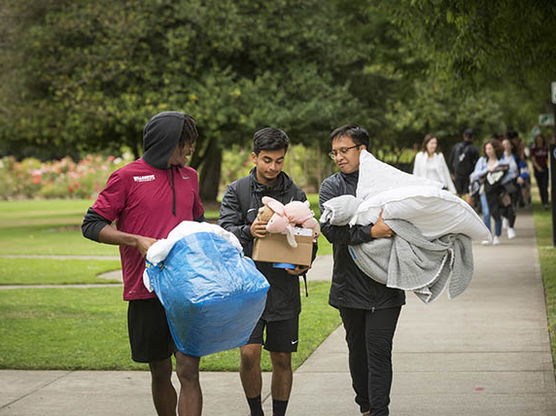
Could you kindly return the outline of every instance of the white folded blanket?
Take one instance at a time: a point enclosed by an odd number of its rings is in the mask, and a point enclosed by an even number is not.
[[[490,238],[490,232],[476,213],[465,201],[449,192],[441,189],[441,184],[403,172],[378,160],[366,151],[361,151],[359,180],[355,196],[345,195],[330,199],[323,204],[324,211],[321,216],[321,222],[339,226],[367,225],[376,222],[381,211],[384,222],[397,233],[394,238],[380,238],[364,244],[350,246],[349,251],[357,266],[371,278],[390,287],[413,291],[425,303],[433,302],[447,286],[450,299],[463,292],[471,280],[473,271],[472,239],[483,240]]]
[[[344,195],[331,199],[323,204],[324,210],[320,222],[333,222],[338,225],[352,224],[366,225],[376,222],[381,210],[383,219],[401,219],[411,222],[427,238],[432,240],[451,233],[468,235],[473,240],[490,240],[490,233],[482,220],[467,202],[447,191],[441,189],[442,185],[424,178],[408,174],[378,160],[367,151],[362,151],[360,158],[360,170],[356,196]]]

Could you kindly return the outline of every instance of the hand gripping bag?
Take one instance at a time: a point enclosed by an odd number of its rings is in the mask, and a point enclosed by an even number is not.
[[[245,345],[264,309],[269,285],[266,279],[256,268],[252,260],[244,256],[242,252],[225,238],[213,232],[196,232],[185,236],[176,241],[165,259],[155,264],[147,262],[146,271],[152,287],[165,309],[170,330],[178,350],[184,354],[194,356],[201,356]]]

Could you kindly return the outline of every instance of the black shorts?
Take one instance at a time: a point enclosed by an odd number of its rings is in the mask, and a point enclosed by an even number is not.
[[[469,189],[470,181],[469,176],[456,176],[454,180],[454,184],[458,195],[468,194],[469,193]]]
[[[164,309],[157,297],[152,299],[134,300],[129,301],[128,310],[128,331],[132,355],[132,359],[137,362],[146,363],[158,361],[169,358],[176,350],[175,345],[168,326]]]
[[[267,351],[274,352],[297,352],[298,340],[299,316],[285,320],[268,322],[262,319],[259,320],[249,339],[248,344],[262,344]],[[263,341],[263,333],[266,326],[266,339]]]

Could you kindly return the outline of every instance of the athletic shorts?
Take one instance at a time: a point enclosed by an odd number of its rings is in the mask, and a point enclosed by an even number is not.
[[[468,194],[469,192],[469,187],[470,183],[469,176],[456,176],[454,182],[455,187],[458,195]]]
[[[133,300],[129,301],[128,310],[128,330],[132,356],[132,359],[137,362],[146,363],[158,361],[169,358],[176,350],[167,322],[164,309],[157,297],[152,299]]]
[[[273,321],[269,322],[262,319],[259,320],[249,339],[248,344],[262,344],[267,351],[274,352],[297,352],[298,338],[299,316],[290,319],[278,321]],[[266,339],[263,339],[263,333],[266,327]]]

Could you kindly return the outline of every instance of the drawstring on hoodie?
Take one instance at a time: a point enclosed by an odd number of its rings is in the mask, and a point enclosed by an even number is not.
[[[176,196],[175,192],[174,175],[174,168],[171,167],[169,170],[170,172],[170,183],[172,191],[172,212],[175,217],[176,214]]]

